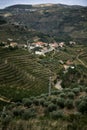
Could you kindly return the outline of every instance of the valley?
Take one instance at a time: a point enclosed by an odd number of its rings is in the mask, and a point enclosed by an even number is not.
[[[0,10],[0,130],[87,130],[87,35],[87,7],[77,6],[71,6],[59,4],[42,4],[40,5],[16,5],[10,6]]]

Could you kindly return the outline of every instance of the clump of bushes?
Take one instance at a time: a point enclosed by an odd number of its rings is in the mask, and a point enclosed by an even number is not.
[[[68,98],[73,99],[74,99],[75,95],[73,92],[69,92],[67,95]]]
[[[32,103],[32,102],[33,101],[28,98],[23,98],[22,103],[25,105],[23,106],[30,107]]]
[[[81,99],[79,99],[75,101],[75,106],[78,107],[79,103],[80,105]]]
[[[44,106],[45,100],[46,99],[43,98],[39,99],[39,101],[40,105]]]
[[[78,106],[77,109],[78,107],[78,111],[82,113],[82,114],[87,113],[87,102],[85,101],[81,101]]]
[[[72,109],[74,107],[73,102],[73,100],[69,99],[68,98],[65,102],[65,107],[66,105],[67,109]]]
[[[80,98],[80,99],[75,102],[77,109],[77,110],[83,114],[87,113],[87,96],[83,97]]]
[[[56,105],[52,103],[50,103],[47,108],[48,112],[51,112],[56,110],[57,109],[57,105]]]
[[[13,115],[16,116],[21,116],[24,111],[24,110],[19,108],[15,108],[14,110],[13,108]]]
[[[87,94],[87,88],[86,86],[85,91]]]
[[[4,107],[2,112],[0,112],[0,123],[1,121],[0,125],[2,122],[3,130],[7,128],[6,127],[10,122],[12,120],[12,116],[6,109],[6,107]]]
[[[57,104],[60,108],[64,108],[64,102],[65,102],[64,98],[61,98],[61,97],[57,99]]]
[[[35,109],[31,108],[32,109],[27,109],[23,112],[22,117],[24,120],[28,120],[28,119],[36,117],[36,113]]]
[[[59,90],[57,91],[52,91],[51,94],[53,95],[57,95],[61,93],[61,91]]]
[[[59,110],[51,112],[51,118],[54,119],[62,118],[63,116],[63,112]]]
[[[66,98],[66,94],[65,93],[61,93],[59,96],[62,98]]]
[[[72,91],[77,95],[79,95],[80,91],[80,88],[73,88]]]
[[[83,92],[85,88],[85,87],[80,85],[78,86],[80,90],[80,92]]]
[[[40,104],[40,103],[39,99],[34,99],[33,101],[34,105],[39,106]]]
[[[66,88],[65,87],[64,92],[71,92],[71,89],[70,88]]]
[[[44,103],[44,107],[48,107],[48,106],[50,102],[49,101],[45,101]]]
[[[57,102],[57,97],[53,97],[51,100],[52,103],[56,104]]]
[[[3,130],[4,130],[4,127],[6,130],[6,126],[10,123],[12,119],[11,115],[6,115],[5,117],[1,119],[2,124],[3,126]]]

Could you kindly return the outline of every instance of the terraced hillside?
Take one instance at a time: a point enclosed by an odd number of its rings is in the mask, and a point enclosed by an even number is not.
[[[87,47],[82,45],[76,45],[72,47],[68,46],[67,46],[57,52],[53,51],[54,52],[48,53],[45,57],[41,56],[38,56],[30,53],[26,50],[20,49],[12,50],[0,47],[0,93],[1,97],[3,96],[11,100],[20,100],[24,97],[27,97],[39,95],[43,93],[48,93],[49,83],[49,79],[50,75],[52,78],[52,90],[55,90],[54,85],[57,81],[57,77],[62,80],[62,87],[69,87],[69,88],[76,84],[83,85],[87,85],[87,70],[86,66],[87,60],[86,53]],[[65,65],[67,60],[72,60],[74,67],[75,65],[75,69],[74,71],[70,70],[66,73],[64,75],[64,63]],[[63,61],[63,64],[60,63],[60,61]]]
[[[18,97],[16,98],[26,95],[24,96],[37,95],[41,93],[44,93],[48,91],[48,80],[51,73],[52,75],[52,72],[48,71],[50,70],[44,67],[39,63],[38,64],[38,60],[34,55],[30,54],[26,51],[16,50],[12,51],[3,49],[0,48],[0,94],[9,98],[10,98],[14,97],[18,95]],[[27,93],[26,91],[27,89]]]
[[[20,49],[12,50],[0,47],[0,114],[1,112],[0,119],[0,128],[5,129],[12,129],[19,130],[19,128],[24,129],[22,130],[27,130],[32,129],[30,130],[42,129],[46,130],[50,128],[50,130],[54,130],[52,129],[58,130],[58,128],[69,130],[67,129],[70,128],[70,130],[76,129],[81,130],[87,128],[87,114],[87,100],[87,58],[86,54],[87,50],[87,46],[86,45],[82,45],[68,46],[66,44],[65,48],[63,48],[58,51],[54,51],[50,53],[48,53],[45,57],[41,56],[38,56],[30,53],[26,50]],[[72,61],[75,68],[73,69],[69,68],[65,73],[64,68],[64,66],[68,60]],[[51,92],[50,96],[48,93],[49,81],[49,77],[50,75],[52,80],[51,83],[52,83],[51,88]],[[55,84],[57,84],[58,80],[63,82],[61,84],[62,90],[58,90],[58,88],[55,88]]]

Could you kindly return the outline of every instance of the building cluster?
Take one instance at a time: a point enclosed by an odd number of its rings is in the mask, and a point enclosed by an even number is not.
[[[0,45],[1,45],[5,48],[13,48],[13,49],[17,47],[18,47],[18,43],[14,41],[13,40],[13,39],[8,38],[7,42],[1,42],[1,44]]]
[[[45,56],[45,54],[50,52],[54,50],[59,51],[59,49],[64,48],[65,47],[65,43],[63,42],[58,42],[60,43],[55,42],[51,43],[46,43],[41,41],[30,43],[28,39],[27,43],[22,45],[24,49],[28,49],[28,51],[33,53],[37,55],[41,55]],[[11,49],[17,48],[22,46],[18,45],[18,43],[13,40],[14,39],[9,38],[8,37],[7,42],[1,42],[0,45],[1,47],[1,45],[5,48],[13,48]],[[72,46],[76,44],[75,42],[71,41],[70,40],[69,45],[73,45]]]
[[[57,49],[62,48],[66,45],[65,44],[64,42],[56,43],[57,42],[51,43],[45,43],[40,41],[38,42],[30,43],[24,44],[24,48],[29,48],[27,49],[31,52],[33,52],[38,55],[45,55],[45,54],[54,50],[59,50]]]

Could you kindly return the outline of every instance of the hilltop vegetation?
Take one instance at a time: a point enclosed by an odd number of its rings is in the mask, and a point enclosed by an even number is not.
[[[50,35],[42,33],[41,32],[30,29],[29,29],[25,26],[21,25],[17,25],[8,23],[4,23],[4,21],[2,25],[0,25],[0,42],[7,42],[8,38],[12,39],[18,43],[19,45],[19,46],[27,43],[27,40],[30,40],[28,41],[32,43],[32,41],[33,43],[36,38],[40,40],[41,41],[49,43],[50,42],[54,40]]]
[[[1,14],[4,16],[6,16],[6,14],[10,13],[11,15],[7,17],[5,17],[7,21],[11,23],[15,23],[15,22],[19,24],[26,25],[29,29],[33,29],[40,32],[48,34],[52,36],[58,41],[64,40],[67,41],[71,39],[73,39],[77,41],[82,42],[82,41],[86,43],[87,37],[86,39],[87,32],[86,27],[87,29],[87,7],[75,6],[59,5],[55,5],[56,4],[52,5],[46,5],[48,6],[42,5],[35,6],[27,5],[17,5],[9,7],[1,11]]]

